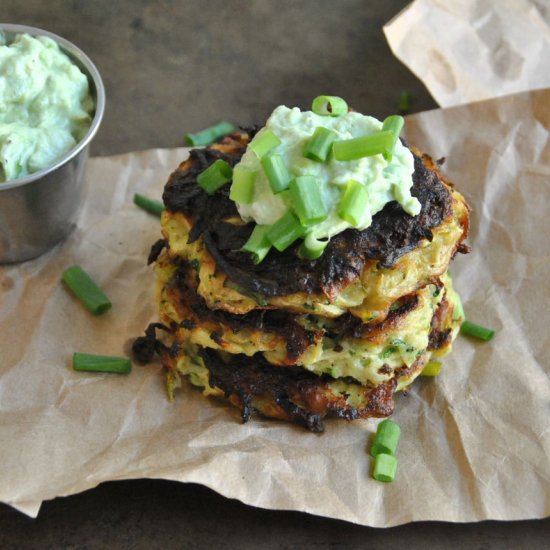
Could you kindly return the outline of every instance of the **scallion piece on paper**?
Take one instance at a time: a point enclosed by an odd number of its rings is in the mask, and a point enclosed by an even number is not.
[[[268,239],[277,250],[282,252],[297,240],[303,236],[305,232],[305,229],[291,211],[289,211],[271,226],[269,228],[267,232]]]
[[[377,133],[341,141],[335,141],[332,146],[332,151],[334,160],[341,161],[346,161],[355,160],[366,157],[384,153],[392,148],[393,138],[392,132],[386,131],[382,131]]]
[[[149,198],[140,194],[136,193],[133,198],[133,202],[138,206],[144,210],[156,216],[160,217],[165,208],[163,202]]]
[[[249,238],[246,243],[242,246],[242,250],[246,251],[250,253],[255,264],[259,264],[265,258],[272,246],[267,234],[269,226],[261,225],[256,225]]]
[[[402,129],[404,125],[404,120],[402,116],[396,115],[392,115],[383,120],[382,131],[389,131],[392,135],[392,142],[390,147],[383,154],[385,161],[391,162],[393,151],[394,149]]]
[[[348,112],[348,106],[345,100],[337,96],[326,96],[322,95],[315,98],[312,103],[312,110],[314,114],[325,116],[342,116]]]
[[[420,374],[421,376],[434,377],[439,375],[441,370],[442,365],[441,362],[436,361],[432,360],[427,363],[424,367]]]
[[[363,220],[369,199],[367,189],[359,182],[355,180],[350,180],[347,184],[338,207],[337,212],[339,217],[350,224],[353,227],[358,227]]]
[[[338,135],[332,130],[322,127],[317,127],[305,147],[303,155],[307,158],[316,162],[325,162],[329,157],[333,142],[337,139]]]
[[[298,255],[302,258],[310,260],[314,260],[319,258],[323,253],[325,249],[328,244],[329,240],[328,238],[320,239],[316,238],[311,234],[305,236],[304,240],[300,247],[298,251]]]
[[[467,320],[465,320],[461,325],[460,329],[461,333],[466,335],[471,336],[484,341],[489,341],[494,337],[495,331],[482,326],[476,324]]]
[[[74,370],[80,371],[125,374],[129,373],[132,367],[130,359],[125,357],[118,357],[97,355],[75,352],[73,355],[73,366]]]
[[[231,123],[226,121],[222,121],[214,125],[196,133],[189,133],[184,136],[184,140],[187,145],[196,147],[208,145],[222,137],[231,133],[235,130],[235,126]]]
[[[291,178],[282,156],[275,154],[264,156],[260,161],[265,174],[269,182],[271,188],[274,194],[277,194],[284,190],[288,189]]]
[[[290,195],[295,213],[297,214],[302,225],[310,225],[319,223],[326,219],[328,215],[326,207],[324,203],[319,184],[316,178],[311,175],[303,175],[295,178],[290,181],[289,186]]]
[[[257,173],[246,168],[238,164],[233,171],[233,178],[229,198],[235,202],[242,204],[249,204],[253,202],[254,190],[254,184],[257,174]]]
[[[231,180],[233,171],[231,166],[225,161],[221,159],[218,159],[205,170],[197,176],[197,182],[208,194],[212,194],[226,183]]]
[[[378,424],[377,431],[372,445],[370,454],[374,457],[382,453],[383,454],[395,455],[400,436],[400,426],[390,420],[384,420]]]
[[[112,307],[112,303],[99,287],[85,271],[77,264],[66,269],[62,275],[62,279],[67,286],[84,306],[92,313],[96,315],[102,314]]]
[[[381,453],[375,457],[373,473],[373,478],[378,481],[387,482],[392,482],[395,478],[397,467],[397,459],[393,455]]]
[[[275,135],[271,129],[267,128],[256,135],[250,143],[248,147],[253,150],[259,159],[261,159],[268,153],[277,147],[282,141]]]

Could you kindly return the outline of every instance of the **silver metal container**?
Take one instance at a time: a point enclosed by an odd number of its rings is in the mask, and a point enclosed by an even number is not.
[[[9,45],[17,34],[27,33],[33,36],[46,36],[57,42],[61,49],[82,71],[88,78],[91,92],[95,105],[95,112],[91,125],[83,139],[52,166],[22,178],[0,184],[0,264],[19,262],[37,257],[50,249],[68,235],[74,227],[83,197],[84,175],[89,149],[89,144],[99,128],[105,109],[105,90],[100,74],[90,59],[78,48],[63,38],[43,30],[26,26],[0,23],[0,30]]]

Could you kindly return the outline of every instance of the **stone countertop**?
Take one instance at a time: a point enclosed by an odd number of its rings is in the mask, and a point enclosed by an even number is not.
[[[91,155],[107,155],[158,147],[183,146],[183,136],[224,119],[243,125],[261,124],[274,106],[282,103],[307,108],[314,96],[324,93],[343,96],[355,109],[381,118],[397,111],[400,92],[406,90],[411,95],[411,113],[438,107],[422,84],[390,53],[381,27],[409,3],[405,0],[338,0],[209,0],[108,1],[104,0],[2,0],[1,21],[45,28],[74,42],[92,58],[103,76],[107,94],[107,106],[103,124],[91,147]],[[202,486],[149,480],[109,482],[87,492],[45,503],[36,521],[0,504],[0,548],[311,548],[316,547],[353,548],[426,548],[547,548],[550,520],[505,523],[485,522],[474,524],[418,523],[384,530],[363,527],[295,512],[281,512],[256,509],[221,496]]]

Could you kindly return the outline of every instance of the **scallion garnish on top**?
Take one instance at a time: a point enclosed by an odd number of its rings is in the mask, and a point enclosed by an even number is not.
[[[324,127],[317,127],[312,136],[307,143],[304,150],[304,157],[317,162],[325,162],[329,157],[333,142],[338,138],[337,134],[333,131]]]
[[[284,215],[270,227],[267,232],[267,237],[274,247],[281,252],[283,251],[304,235],[305,229],[296,217],[291,211],[289,211]]]
[[[243,204],[249,204],[253,201],[254,191],[254,185],[257,173],[239,165],[237,165],[233,171],[233,178],[229,198],[235,202]]]
[[[337,96],[317,96],[312,103],[312,112],[319,115],[328,116],[340,116],[346,114],[348,111],[348,106],[345,100]]]
[[[265,155],[261,160],[261,165],[268,180],[271,188],[274,194],[277,194],[287,189],[290,183],[291,177],[281,156],[276,154]]]
[[[253,230],[247,242],[243,245],[242,250],[249,252],[252,256],[253,262],[256,264],[260,263],[268,253],[272,246],[267,234],[269,226],[261,225],[256,225]]]
[[[92,313],[98,315],[104,313],[112,307],[112,303],[99,287],[83,269],[79,265],[75,265],[66,269],[62,275],[62,279],[67,286],[84,306]]]
[[[221,159],[218,159],[205,170],[197,176],[197,182],[208,194],[212,194],[226,183],[231,180],[233,171],[231,166],[225,161]]]
[[[396,115],[391,115],[383,121],[382,131],[389,131],[392,135],[392,142],[390,146],[387,150],[383,152],[384,159],[389,162],[391,162],[392,154],[401,131],[404,125],[404,120],[402,116]]]
[[[353,227],[358,227],[362,222],[368,203],[368,193],[366,187],[359,182],[351,179],[346,185],[346,187],[341,199],[337,212],[340,218],[347,222]]]
[[[196,147],[208,145],[220,138],[231,133],[235,130],[235,126],[229,122],[223,121],[196,133],[185,134],[184,139],[187,145]]]
[[[319,223],[325,220],[328,214],[318,183],[315,177],[311,175],[303,175],[292,179],[289,184],[289,189],[293,207],[302,225],[307,226]]]
[[[277,147],[281,142],[281,141],[268,127],[256,135],[249,145],[249,148],[254,151],[258,158],[260,159]]]
[[[393,134],[389,131],[382,131],[377,133],[350,139],[338,141],[334,142],[332,147],[333,157],[335,161],[347,161],[356,160],[361,158],[385,153],[391,149],[393,141]]]
[[[312,234],[305,235],[305,237],[298,251],[299,257],[310,260],[315,260],[321,256],[329,241],[328,236],[327,238],[319,239],[315,238]]]

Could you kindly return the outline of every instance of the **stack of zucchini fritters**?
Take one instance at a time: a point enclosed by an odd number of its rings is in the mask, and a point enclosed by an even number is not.
[[[411,147],[416,165],[411,192],[423,206],[418,216],[407,215],[395,201],[374,216],[372,225],[362,232],[351,228],[332,238],[320,259],[312,261],[298,258],[295,244],[283,252],[272,249],[263,262],[254,265],[248,253],[241,250],[255,224],[243,222],[229,196],[229,184],[209,195],[197,184],[196,177],[218,158],[233,166],[239,161],[255,131],[238,131],[206,149],[195,149],[170,177],[163,196],[166,209],[162,216],[163,239],[153,247],[149,261],[156,262],[161,326],[166,333],[162,344],[156,340],[156,347],[168,372],[168,389],[170,396],[185,376],[206,395],[224,396],[241,410],[243,420],[247,420],[254,409],[264,416],[298,422],[313,431],[322,431],[325,415],[349,419],[389,416],[394,409],[393,392],[408,387],[430,359],[447,354],[461,322],[454,311],[457,299],[447,272],[448,264],[457,251],[467,251],[463,241],[468,233],[469,209],[462,196],[442,176],[432,159]]]

